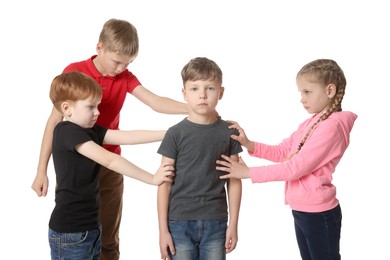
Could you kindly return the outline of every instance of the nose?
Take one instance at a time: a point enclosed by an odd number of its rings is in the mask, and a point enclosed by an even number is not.
[[[302,94],[301,97],[300,101],[303,105],[305,102],[305,100]]]
[[[205,90],[201,90],[199,93],[199,98],[202,99],[206,99],[207,98],[206,91]]]
[[[124,71],[127,67],[125,64],[121,64],[117,66],[115,70],[117,74],[118,74]]]
[[[118,74],[122,72],[123,70],[119,65],[115,70],[116,73]]]

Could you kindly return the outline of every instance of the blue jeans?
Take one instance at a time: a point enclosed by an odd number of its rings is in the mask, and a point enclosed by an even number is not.
[[[334,208],[327,211],[315,213],[302,212],[293,210],[292,212],[294,220],[296,236],[301,256],[303,260],[341,260],[340,252],[340,239],[342,216],[340,205],[339,205]]]
[[[94,230],[82,232],[72,233],[60,233],[53,230],[49,228],[48,234],[51,251],[51,260],[99,260],[101,249],[101,227]]]
[[[172,236],[176,251],[176,255],[171,255],[172,260],[226,260],[225,242],[227,225],[227,219],[222,220],[197,220],[179,221],[169,220],[169,229]]]

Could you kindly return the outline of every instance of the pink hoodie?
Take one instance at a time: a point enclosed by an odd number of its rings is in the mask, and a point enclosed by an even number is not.
[[[285,203],[290,205],[293,210],[308,212],[321,212],[334,208],[339,203],[336,197],[336,188],[332,183],[332,175],[336,167],[348,146],[350,139],[350,132],[357,117],[353,112],[334,112],[325,120],[315,126],[300,151],[289,160],[283,161],[289,156],[295,152],[299,144],[309,129],[319,118],[319,113],[304,121],[290,137],[284,140],[278,145],[268,145],[260,143],[255,143],[255,148],[253,152],[248,151],[251,156],[262,158],[275,162],[280,162],[278,164],[256,167],[250,167],[249,173],[253,183],[258,183],[274,181],[286,181],[285,188]]]

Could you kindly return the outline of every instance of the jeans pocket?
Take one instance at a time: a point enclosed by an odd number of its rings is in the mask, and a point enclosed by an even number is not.
[[[61,241],[62,244],[67,244],[69,245],[81,243],[86,240],[86,239],[88,236],[88,231],[79,232],[71,233],[65,233],[57,232],[51,229],[49,229],[49,242],[57,243]]]
[[[87,239],[88,235],[88,231],[84,231],[82,232],[70,233],[66,233],[66,240],[64,242],[70,245],[78,244],[83,242]]]

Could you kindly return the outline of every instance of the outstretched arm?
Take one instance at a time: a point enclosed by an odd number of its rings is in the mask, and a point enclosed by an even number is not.
[[[173,254],[175,254],[175,249],[172,237],[169,231],[168,224],[168,216],[169,200],[172,184],[167,182],[162,184],[158,188],[157,206],[158,210],[159,232],[159,239],[161,259],[167,260],[165,259],[171,260],[168,250]],[[167,157],[163,156],[162,159],[162,164],[170,164],[174,166],[175,160],[171,159]]]
[[[50,115],[47,122],[42,140],[39,159],[36,176],[31,187],[37,194],[39,196],[47,196],[49,181],[47,175],[47,168],[50,157],[52,152],[52,148],[53,132],[56,125],[63,120],[63,116],[53,107]]]
[[[160,141],[165,137],[166,130],[157,131],[151,130],[139,130],[127,131],[111,130],[107,130],[104,139],[104,144],[120,145],[124,145],[141,144],[150,143]]]
[[[113,153],[109,151],[92,141],[90,141],[80,144],[75,147],[76,151],[85,156],[105,167],[116,172],[129,177],[136,179],[145,183],[155,185],[159,185],[164,182],[172,182],[174,175],[174,169],[172,165],[166,164],[162,164],[154,175],[144,170],[133,164],[120,155]]]
[[[188,114],[189,110],[188,104],[184,103],[165,97],[158,96],[141,85],[134,89],[132,94],[138,99],[145,104],[157,112],[167,114]]]

